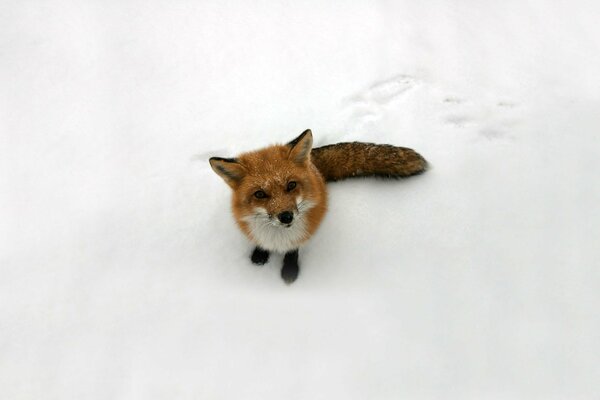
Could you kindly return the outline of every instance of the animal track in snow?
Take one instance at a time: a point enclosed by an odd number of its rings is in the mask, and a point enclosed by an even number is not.
[[[455,127],[462,128],[473,124],[475,119],[472,115],[473,114],[472,109],[473,105],[463,98],[454,96],[448,96],[443,99],[444,106],[451,107],[452,112],[443,117],[444,122]]]
[[[518,121],[514,116],[513,110],[519,105],[514,102],[506,100],[498,101],[493,104],[479,104],[456,97],[447,96],[443,101],[445,105],[452,110],[442,118],[445,123],[454,127],[462,129],[474,127],[478,136],[489,140],[493,140],[512,137],[509,132],[510,127],[517,125]]]
[[[497,103],[497,106],[500,107],[509,108],[513,108],[517,107],[517,104],[513,102],[507,101],[501,101]]]
[[[456,97],[447,97],[444,99],[444,103],[456,104],[460,104],[464,102],[464,100],[460,98]]]
[[[473,121],[472,117],[471,117],[467,115],[450,115],[445,118],[446,122],[457,127],[463,127],[472,123]]]
[[[357,132],[371,132],[375,134],[383,127],[390,124],[404,128],[412,126],[414,118],[424,118],[429,119],[438,115],[438,121],[455,132],[464,132],[477,138],[489,140],[513,139],[512,132],[519,122],[518,115],[519,104],[508,98],[501,97],[482,99],[471,99],[459,93],[444,93],[444,89],[410,75],[398,74],[388,79],[375,82],[346,99],[340,118],[344,123],[341,130],[346,133],[336,139],[354,138]],[[416,91],[416,87],[423,90]]]
[[[379,121],[384,114],[387,106],[402,97],[419,83],[419,80],[409,75],[401,74],[388,79],[374,83],[366,89],[349,98],[347,108],[343,111],[346,115],[343,119],[347,121],[346,131],[359,130],[365,130]]]
[[[489,140],[502,138],[502,137],[506,136],[506,132],[492,128],[483,128],[478,131],[479,135]]]
[[[398,76],[373,84],[366,93],[372,100],[381,105],[386,104],[390,102],[412,88],[417,84],[417,80],[409,75],[398,75]]]

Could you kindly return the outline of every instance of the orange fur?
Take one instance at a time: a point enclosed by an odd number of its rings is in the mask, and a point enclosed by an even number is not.
[[[327,192],[325,182],[318,170],[312,163],[310,157],[310,152],[312,145],[312,134],[308,130],[296,146],[286,145],[274,145],[262,149],[241,154],[235,159],[211,159],[211,166],[233,188],[232,203],[232,209],[236,222],[244,234],[252,241],[263,247],[268,248],[266,244],[259,242],[258,238],[254,236],[247,219],[259,207],[265,209],[269,216],[275,216],[285,211],[297,211],[297,199],[302,198],[315,204],[305,213],[306,223],[305,233],[296,241],[296,248],[308,240],[318,228],[327,210]],[[258,191],[263,191],[267,194],[268,198],[258,199],[253,195]],[[296,182],[296,187],[290,191],[286,190],[289,182]]]
[[[289,146],[281,145],[276,145],[259,150],[242,154],[238,157],[239,163],[246,168],[247,174],[244,179],[233,192],[232,201],[232,211],[239,226],[246,235],[252,239],[247,223],[241,219],[255,207],[264,207],[270,215],[276,215],[281,212],[296,208],[295,197],[299,195],[305,199],[313,201],[318,205],[307,212],[308,223],[307,234],[300,244],[304,243],[316,230],[324,217],[327,207],[327,193],[324,181],[317,169],[308,160],[299,165],[289,160],[288,156],[290,152]],[[258,190],[264,190],[271,196],[267,199],[256,199],[252,194]],[[299,184],[293,192],[286,192],[285,187],[289,181],[294,181]]]
[[[411,149],[393,146],[367,143],[343,143],[312,149],[312,132],[308,130],[286,145],[273,145],[262,149],[241,154],[236,159],[210,158],[211,167],[233,189],[232,209],[236,222],[247,237],[261,248],[271,251],[287,252],[296,250],[314,234],[324,217],[327,207],[327,191],[325,182],[354,177],[376,176],[390,178],[400,178],[419,174],[426,170],[427,163],[423,157]],[[289,224],[279,218],[285,212],[293,213],[295,220]],[[289,183],[294,181],[295,187],[289,191]],[[263,193],[257,197],[258,191]]]

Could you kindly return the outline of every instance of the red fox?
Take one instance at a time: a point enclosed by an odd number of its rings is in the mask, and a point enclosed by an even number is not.
[[[251,256],[251,262],[263,266],[268,260],[271,251],[285,254],[281,271],[282,278],[288,284],[295,281],[299,273],[298,250],[301,245],[305,244],[318,228],[327,210],[327,195],[326,182],[353,177],[368,177],[401,178],[423,173],[427,167],[427,161],[414,150],[395,146],[359,142],[335,144],[312,149],[313,138],[310,129],[285,145],[274,145],[255,151],[244,153],[235,158],[212,157],[209,161],[212,168],[233,190],[232,209],[236,222],[244,234],[256,245]]]

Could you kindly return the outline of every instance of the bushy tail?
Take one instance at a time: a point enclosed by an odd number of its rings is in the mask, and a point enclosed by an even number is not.
[[[419,154],[412,149],[383,144],[354,142],[350,143],[340,143],[311,149],[311,159],[326,181],[335,181],[352,177],[366,177],[401,178],[419,174],[427,170],[427,161]]]

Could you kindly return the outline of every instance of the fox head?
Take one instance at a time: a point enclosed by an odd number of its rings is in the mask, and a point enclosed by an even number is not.
[[[307,239],[312,230],[311,210],[320,204],[324,212],[326,198],[324,181],[310,160],[312,145],[312,132],[306,129],[299,137],[284,145],[274,145],[255,151],[244,153],[235,158],[226,158],[214,157],[209,160],[213,170],[233,189],[232,206],[233,213],[241,229],[252,239],[265,249],[284,252],[297,247],[299,243]]]

